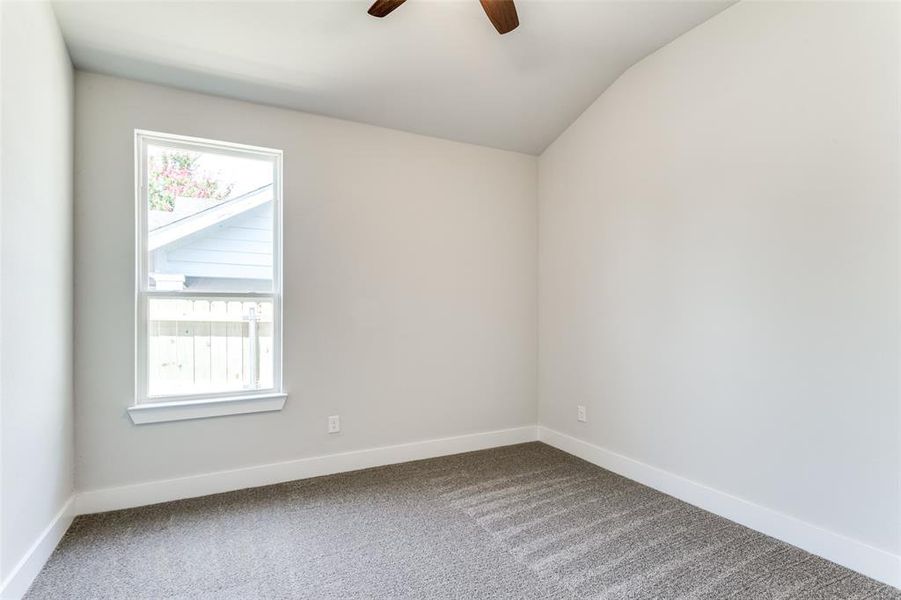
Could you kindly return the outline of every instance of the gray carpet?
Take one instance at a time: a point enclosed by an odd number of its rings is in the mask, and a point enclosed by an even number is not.
[[[532,443],[78,518],[32,587],[27,598],[208,599],[498,598],[635,600],[642,599],[901,599],[901,592],[541,444]]]

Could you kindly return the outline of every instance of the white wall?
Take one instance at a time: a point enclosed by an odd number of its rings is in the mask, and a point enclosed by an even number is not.
[[[2,91],[0,123],[0,308],[0,491],[0,581],[8,585],[18,565],[73,494],[72,287],[72,67],[48,3],[1,2],[0,7],[0,87]],[[17,593],[11,586],[1,593]]]
[[[899,554],[899,158],[899,6],[895,3],[750,3],[733,6],[631,68],[542,155],[539,168],[540,342],[540,424],[891,553]],[[589,423],[576,423],[576,404],[587,404]]]
[[[527,156],[86,73],[76,73],[76,482],[80,491],[419,440],[533,424],[537,418],[536,365],[537,159]],[[285,207],[285,383],[290,396],[283,412],[134,426],[126,414],[134,390],[134,207],[133,134],[135,127],[284,149]],[[342,434],[326,434],[327,415],[341,414]]]

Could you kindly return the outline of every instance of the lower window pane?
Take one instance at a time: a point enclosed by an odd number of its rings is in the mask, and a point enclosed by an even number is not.
[[[156,397],[265,389],[273,387],[273,308],[271,300],[221,299],[198,298],[190,299],[149,298],[148,302],[149,324],[148,372],[149,396]]]

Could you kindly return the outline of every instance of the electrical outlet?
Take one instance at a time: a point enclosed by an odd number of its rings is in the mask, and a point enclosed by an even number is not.
[[[338,415],[328,416],[328,433],[331,434],[340,432],[340,416]]]
[[[587,418],[586,407],[583,405],[577,405],[577,420],[580,422],[587,422]]]

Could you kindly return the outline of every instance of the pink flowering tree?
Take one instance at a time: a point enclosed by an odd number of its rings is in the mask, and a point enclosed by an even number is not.
[[[204,172],[199,172],[197,164],[200,155],[190,152],[167,151],[149,158],[148,188],[150,209],[170,212],[174,210],[176,197],[184,197],[223,200],[229,196],[232,190],[233,184],[223,186],[221,182]]]

